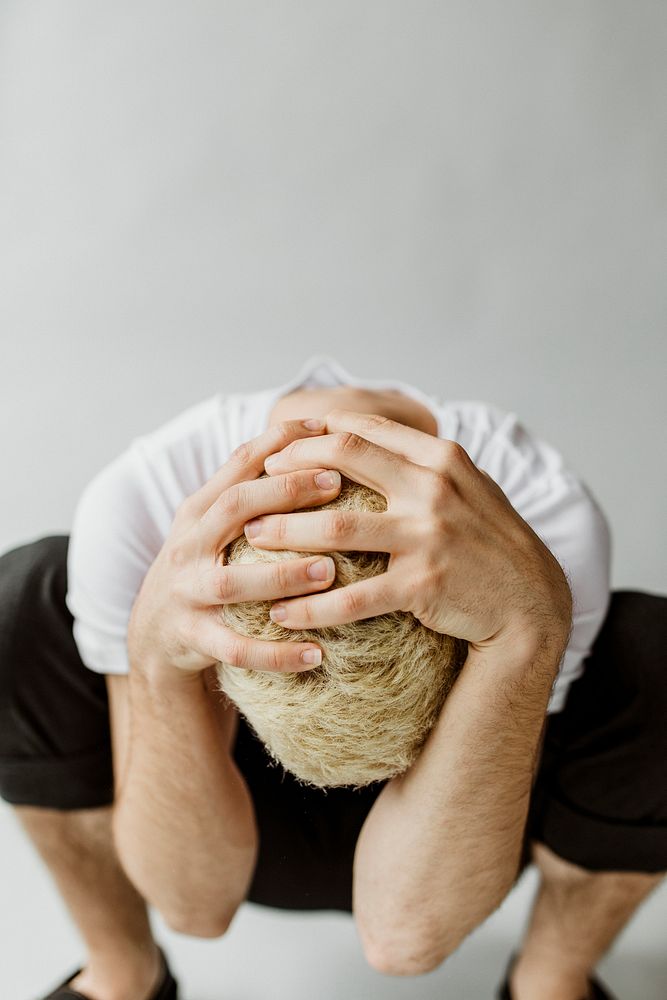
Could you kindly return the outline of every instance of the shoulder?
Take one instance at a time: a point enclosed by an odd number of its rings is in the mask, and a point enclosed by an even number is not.
[[[166,535],[178,507],[183,500],[207,481],[230,454],[227,399],[217,395],[185,410],[156,429],[134,438],[123,452],[100,470],[90,481],[81,494],[75,510],[73,533],[74,538],[83,529],[95,527],[101,531],[125,528],[143,534],[148,530],[148,544]]]
[[[157,429],[134,439],[125,451],[100,470],[82,491],[74,512],[68,556],[68,580],[67,605],[74,618],[74,635],[84,662],[93,669],[108,673],[122,673],[128,670],[124,647],[128,622],[134,601],[146,574],[168,535],[176,511],[184,499],[206,482],[229,456],[230,422],[226,398],[215,396],[183,412]]]
[[[565,460],[558,450],[527,427],[516,413],[489,402],[475,400],[452,401],[442,405],[443,435],[456,441],[464,447],[475,464],[489,474],[507,492],[517,493],[524,486],[531,487],[566,470]]]
[[[460,401],[443,406],[445,434],[463,445],[473,462],[499,485],[512,505],[558,560],[569,583],[573,598],[573,627],[549,706],[549,712],[559,711],[564,706],[569,685],[583,672],[584,662],[603,623],[610,602],[612,540],[611,529],[604,511],[588,485],[567,463],[561,452],[526,426],[516,413],[482,401]]]

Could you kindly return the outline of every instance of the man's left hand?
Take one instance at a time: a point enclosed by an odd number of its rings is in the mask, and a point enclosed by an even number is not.
[[[326,414],[326,435],[296,440],[266,460],[265,469],[270,476],[315,467],[333,468],[382,494],[387,500],[386,512],[328,510],[265,515],[244,527],[249,541],[259,548],[310,551],[381,551],[391,554],[386,573],[346,586],[281,602],[272,608],[271,617],[285,627],[303,629],[337,625],[397,610],[410,612],[428,628],[466,640],[477,649],[553,639],[565,647],[571,626],[572,596],[564,572],[552,553],[512,506],[500,487],[484,472],[478,469],[462,446],[379,416],[338,409]]]

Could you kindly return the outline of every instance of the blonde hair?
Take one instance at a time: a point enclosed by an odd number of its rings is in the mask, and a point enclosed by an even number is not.
[[[269,619],[270,600],[223,605],[220,609],[221,621],[240,634],[264,640],[316,641],[323,650],[322,664],[304,672],[278,672],[241,668],[220,662],[217,668],[219,687],[236,706],[268,749],[270,756],[303,783],[322,788],[349,785],[359,787],[404,773],[417,757],[467,656],[467,642],[427,629],[411,613],[398,611],[338,626],[301,630],[287,629]],[[337,569],[332,589],[384,572],[390,559],[388,553],[355,552],[329,552]],[[340,494],[334,500],[309,510],[330,509],[384,511],[387,506],[384,496],[343,476]],[[225,553],[228,563],[269,562],[313,553],[264,550],[250,546],[243,534],[228,546]]]

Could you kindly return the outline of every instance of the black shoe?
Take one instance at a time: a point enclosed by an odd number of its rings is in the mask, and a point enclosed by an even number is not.
[[[159,983],[149,1000],[178,1000],[178,985],[171,972],[164,952],[160,949],[163,973]],[[78,969],[73,972],[52,992],[47,995],[43,1000],[90,1000],[90,998],[66,985],[77,976],[83,969]]]
[[[589,996],[585,1000],[615,1000],[614,996],[606,990],[595,977],[589,981]],[[517,956],[512,956],[509,963],[504,980],[500,988],[497,996],[498,1000],[513,1000],[509,984],[510,975]]]

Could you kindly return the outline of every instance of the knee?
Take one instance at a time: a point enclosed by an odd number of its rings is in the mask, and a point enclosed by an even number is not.
[[[638,871],[593,870],[582,867],[557,855],[543,843],[532,842],[532,857],[541,874],[544,887],[554,892],[571,892],[579,890],[586,891],[588,886],[595,885],[599,890],[617,894],[642,892],[659,883],[665,876],[665,872],[657,873]]]
[[[64,599],[66,584],[67,536],[54,536],[39,539],[6,552],[0,556],[0,755],[11,759],[21,754],[26,745],[26,730],[33,724],[25,722],[26,706],[30,700],[34,675],[39,658],[39,646],[51,632],[45,617],[51,607],[65,608]],[[4,797],[6,790],[3,782],[3,791],[0,795]]]
[[[57,584],[64,590],[66,583],[67,552],[69,539],[66,535],[42,537],[32,542],[24,544],[3,553],[0,557],[0,637],[5,638],[8,632],[13,630],[17,614],[47,588]]]
[[[595,873],[563,858],[556,854],[542,842],[533,842],[531,846],[532,858],[544,881],[566,884],[578,884],[585,881]]]
[[[60,566],[66,559],[69,539],[67,535],[43,536],[33,541],[22,544],[6,551],[0,555],[0,586],[4,588],[8,585],[11,590],[22,589],[33,579],[38,580],[43,572],[53,566]]]
[[[5,552],[0,557],[0,704],[6,702],[13,687],[12,675],[18,660],[17,649],[30,642],[30,635],[37,635],[39,630],[35,628],[40,594],[44,595],[44,590],[56,586],[65,592],[68,537],[64,535],[44,537]]]

